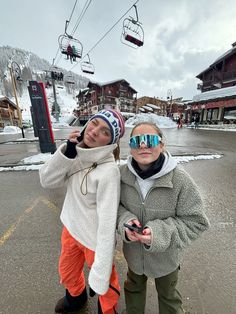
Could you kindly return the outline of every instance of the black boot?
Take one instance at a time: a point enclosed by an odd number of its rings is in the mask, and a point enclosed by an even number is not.
[[[71,296],[68,290],[66,290],[66,296],[65,296],[58,301],[55,308],[55,312],[58,313],[65,313],[74,312],[79,310],[84,306],[87,301],[87,293],[86,288],[85,288],[82,293],[78,296],[75,297]]]
[[[99,303],[99,298],[98,300],[98,314],[103,314],[100,302]]]

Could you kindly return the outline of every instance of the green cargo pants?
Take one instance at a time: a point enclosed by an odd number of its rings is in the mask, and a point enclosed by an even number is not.
[[[159,314],[183,314],[184,312],[182,306],[182,299],[180,294],[176,287],[178,279],[178,275],[179,269],[165,276],[159,278],[155,278],[155,283],[156,289],[158,293],[159,309]],[[126,314],[145,314],[146,294],[147,280],[147,276],[143,275],[137,275],[128,268],[127,279],[124,284],[125,299],[126,305]]]

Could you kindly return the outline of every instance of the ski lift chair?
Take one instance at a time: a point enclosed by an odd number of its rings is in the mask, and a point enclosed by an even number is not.
[[[81,64],[81,68],[82,72],[89,74],[94,74],[95,70],[94,65],[90,62],[90,58],[89,55],[86,55],[88,59],[87,61],[82,61]]]
[[[52,79],[58,81],[62,81],[63,79],[63,73],[62,69],[56,66],[52,66],[50,72],[50,79]]]
[[[136,5],[134,5],[136,13],[136,21],[133,17],[125,18],[123,22],[123,30],[121,36],[121,42],[133,48],[137,48],[143,46],[144,42],[144,31],[142,27],[140,22],[138,20],[138,16],[137,9]]]
[[[139,22],[138,22],[131,18],[126,18],[123,22],[123,30],[121,39],[122,43],[123,43],[129,46],[133,48],[137,48],[143,46],[144,42],[144,32],[142,27]],[[127,41],[132,44],[133,45],[127,44],[127,43]]]
[[[71,46],[75,46],[76,49],[73,52],[73,56],[76,58],[81,58],[82,56],[83,48],[82,44],[78,39],[74,38],[71,36],[67,34],[63,34],[65,35],[60,35],[58,39],[59,46],[61,53],[66,55],[67,57],[67,48],[70,43]]]
[[[46,74],[45,75],[45,80],[47,81],[51,79],[51,71],[49,70],[45,70]]]
[[[64,82],[70,85],[74,85],[75,83],[74,77],[71,75],[66,75],[64,79]]]

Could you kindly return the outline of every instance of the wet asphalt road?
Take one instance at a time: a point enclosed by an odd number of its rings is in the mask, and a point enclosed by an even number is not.
[[[182,129],[164,129],[169,151],[174,155],[191,154],[223,154],[221,159],[194,161],[181,166],[192,175],[199,186],[205,201],[207,214],[211,222],[211,229],[185,251],[179,279],[179,288],[182,294],[186,311],[191,314],[236,314],[236,234],[235,230],[236,214],[236,132],[230,132]],[[32,314],[36,313],[47,314],[54,313],[54,305],[56,300],[63,295],[63,289],[60,285],[57,270],[58,257],[60,252],[60,238],[61,226],[59,215],[64,195],[65,189],[45,190],[39,185],[38,171],[0,172],[1,187],[0,192],[1,205],[0,210],[0,272],[1,276],[0,303],[0,314]],[[0,165],[13,163],[38,152],[38,143],[30,143],[14,144],[0,144]],[[153,284],[153,280],[149,280],[146,312],[151,314],[158,313],[157,306],[157,299]],[[121,244],[119,240],[115,260],[120,276],[120,282],[122,287],[126,271],[126,265],[121,250]],[[96,297],[89,300],[88,305],[81,313],[96,313]],[[126,158],[128,153],[127,138],[121,140],[121,157]],[[64,138],[69,131],[62,130],[55,133],[57,139]],[[124,307],[124,297],[122,292],[119,307],[120,312]]]

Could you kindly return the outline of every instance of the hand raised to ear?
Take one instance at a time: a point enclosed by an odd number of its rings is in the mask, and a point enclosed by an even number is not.
[[[80,136],[80,132],[79,130],[75,130],[69,134],[68,139],[70,142],[78,144],[79,143],[77,138]]]

